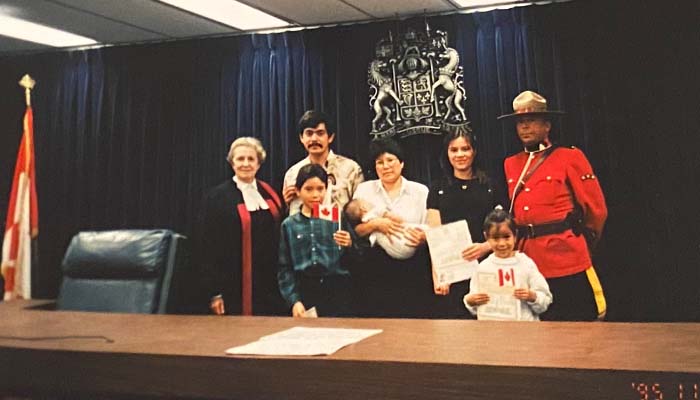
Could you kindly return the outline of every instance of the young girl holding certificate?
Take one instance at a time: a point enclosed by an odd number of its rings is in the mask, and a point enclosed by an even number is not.
[[[535,264],[528,256],[514,250],[515,242],[515,225],[510,215],[501,208],[497,208],[486,217],[483,225],[484,235],[493,252],[492,254],[480,263],[470,282],[470,290],[463,300],[466,308],[480,319],[513,320],[538,321],[540,314],[547,310],[552,301],[552,296],[547,283]]]

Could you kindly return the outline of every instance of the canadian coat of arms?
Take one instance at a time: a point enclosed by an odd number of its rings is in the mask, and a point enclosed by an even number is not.
[[[374,138],[398,136],[399,138],[423,133],[432,134],[440,134],[446,131],[471,130],[465,110],[466,94],[462,84],[463,80],[463,73],[458,52],[453,48],[448,47],[447,33],[438,30],[433,35],[427,25],[424,33],[411,29],[405,32],[400,41],[394,40],[391,34],[377,43],[375,50],[375,59],[370,63],[368,71],[368,82],[370,86],[370,106],[374,112],[371,134]]]

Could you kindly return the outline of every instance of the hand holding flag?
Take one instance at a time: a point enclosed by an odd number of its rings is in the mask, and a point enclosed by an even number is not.
[[[338,223],[338,230],[333,235],[333,237],[338,246],[344,247],[348,247],[352,245],[352,239],[350,234],[346,231],[342,230],[340,211],[338,206],[334,204],[330,205],[326,204],[318,204],[313,206],[312,214],[312,218],[317,218]]]

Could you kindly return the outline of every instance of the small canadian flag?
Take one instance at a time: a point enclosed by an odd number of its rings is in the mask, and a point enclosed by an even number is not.
[[[511,268],[512,269],[502,270],[504,269],[499,269],[498,273],[499,277],[499,286],[510,286],[514,287],[515,285],[514,278],[515,278],[513,269]]]
[[[332,204],[316,204],[313,208],[312,217],[326,220],[334,222],[339,222],[339,208]]]

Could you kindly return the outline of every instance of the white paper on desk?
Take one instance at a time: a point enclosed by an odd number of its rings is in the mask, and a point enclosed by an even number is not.
[[[295,327],[262,337],[257,341],[241,346],[234,347],[226,350],[226,354],[237,355],[265,355],[288,356],[302,356],[329,355],[348,345],[358,342],[368,337],[383,332],[379,329],[359,329],[325,328]]]
[[[455,222],[432,228],[426,231],[427,242],[430,250],[432,265],[435,271],[439,283],[444,284],[449,284],[470,279],[478,264],[477,260],[469,261],[464,260],[462,256],[462,251],[473,243],[466,220],[461,220]]]
[[[479,272],[475,278],[478,284],[479,292],[489,294],[489,302],[483,305],[477,306],[477,318],[480,320],[520,320],[521,307],[520,300],[514,297],[514,292],[515,288],[511,286],[499,286],[497,273]]]

